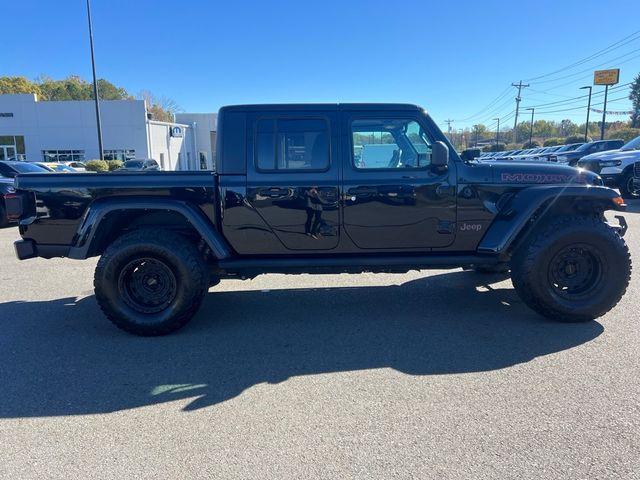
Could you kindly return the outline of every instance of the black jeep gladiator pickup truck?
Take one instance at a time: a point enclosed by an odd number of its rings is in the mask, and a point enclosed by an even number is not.
[[[14,244],[18,258],[45,257],[100,258],[95,271],[94,285],[97,302],[108,318],[120,328],[138,335],[163,335],[182,327],[193,317],[209,287],[226,278],[250,278],[262,273],[404,272],[417,269],[466,267],[484,270],[509,270],[516,290],[526,304],[544,316],[561,321],[585,321],[604,315],[619,302],[628,285],[631,268],[630,255],[622,238],[627,228],[622,216],[616,225],[605,222],[604,211],[625,209],[624,201],[614,190],[604,187],[596,174],[561,165],[474,161],[470,151],[459,156],[428,114],[418,106],[398,104],[333,104],[329,105],[263,105],[223,107],[218,114],[218,172],[170,172],[19,175],[15,182],[16,192],[6,200],[9,218],[18,221],[22,239]]]

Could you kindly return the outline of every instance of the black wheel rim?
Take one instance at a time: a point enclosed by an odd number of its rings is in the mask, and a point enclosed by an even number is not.
[[[159,312],[167,308],[176,297],[177,287],[176,277],[170,267],[160,260],[153,258],[139,258],[129,262],[121,271],[118,282],[120,293],[126,304],[137,312],[151,314]]]
[[[555,293],[562,298],[574,300],[578,298],[586,297],[598,288],[603,278],[603,262],[598,252],[592,246],[580,244],[567,247],[558,252],[552,259],[549,266],[549,281]]]

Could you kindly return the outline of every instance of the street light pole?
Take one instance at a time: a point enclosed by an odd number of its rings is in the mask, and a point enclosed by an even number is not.
[[[500,120],[499,118],[495,118],[492,120],[497,120],[497,125],[496,142],[496,151],[497,151],[499,140],[499,132],[500,132],[499,128],[500,124]]]
[[[588,105],[587,110],[586,124],[585,129],[584,141],[586,144],[588,136],[589,120],[590,109],[592,90],[592,86],[582,86],[584,87],[580,87],[580,89],[589,89]]]
[[[90,0],[86,0],[87,10],[91,57],[93,79],[93,87],[95,104],[98,140],[99,159],[103,160],[104,155],[101,126],[101,120],[99,102],[99,97],[96,73],[94,51],[92,27],[90,4]]]
[[[526,109],[531,111],[531,118],[530,131],[529,148],[531,148],[532,140],[533,124],[535,108],[528,108]]]

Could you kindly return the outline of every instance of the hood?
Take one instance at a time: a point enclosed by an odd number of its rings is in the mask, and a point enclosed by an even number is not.
[[[582,158],[581,161],[598,160],[617,160],[636,159],[640,159],[640,150],[623,150],[619,149],[610,151],[596,153],[588,155]]]
[[[494,183],[529,184],[566,184],[571,183],[597,185],[601,184],[600,177],[596,174],[586,170],[553,163],[539,162],[495,161],[490,164],[491,170],[491,177]]]

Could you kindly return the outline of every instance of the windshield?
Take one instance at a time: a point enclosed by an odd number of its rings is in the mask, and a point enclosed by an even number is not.
[[[12,168],[19,173],[39,173],[48,172],[51,171],[47,169],[38,165],[33,164],[25,162],[19,162],[11,164]]]
[[[623,150],[636,150],[640,149],[640,136],[638,136],[624,145],[624,146],[620,148]]]
[[[572,151],[578,148],[581,144],[568,144],[570,145],[565,145],[560,148],[557,152],[563,152]]]
[[[126,168],[142,168],[143,164],[143,162],[141,161],[128,161],[124,163],[123,167]]]
[[[590,143],[586,143],[582,145],[575,150],[576,152],[580,152],[589,150],[594,144],[591,141]]]

